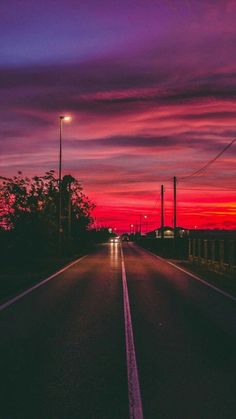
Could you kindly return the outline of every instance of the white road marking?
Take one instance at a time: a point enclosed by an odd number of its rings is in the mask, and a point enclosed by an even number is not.
[[[189,276],[195,279],[203,284],[208,287],[219,293],[225,297],[235,302],[236,302],[236,297],[235,297],[228,293],[218,288],[210,283],[209,283],[200,277],[180,267],[172,262],[168,261],[165,259],[161,257],[146,249],[142,248],[144,250],[148,253],[160,260],[165,262],[170,265],[183,272]]]
[[[127,369],[128,382],[129,404],[130,419],[143,419],[142,403],[141,396],[138,374],[134,342],[129,300],[125,268],[123,251],[121,246],[121,255],[122,273],[123,295],[124,308],[125,330],[126,347]]]
[[[74,265],[78,262],[82,260],[88,256],[89,255],[85,255],[69,264],[60,270],[53,274],[47,278],[36,284],[30,288],[19,294],[13,298],[4,303],[0,305],[0,312],[12,305],[33,291],[42,286],[51,280],[65,271]]]

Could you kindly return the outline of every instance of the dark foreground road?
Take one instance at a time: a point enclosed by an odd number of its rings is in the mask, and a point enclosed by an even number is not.
[[[1,357],[1,390],[0,419],[126,419],[130,416],[136,419],[149,418],[194,419],[222,418],[227,419],[236,417],[236,303],[198,282],[181,271],[132,244],[126,243],[123,247],[123,258],[119,244],[102,245],[97,250],[42,286],[1,311],[0,315]],[[128,283],[129,305],[123,288]],[[132,325],[128,319],[130,303]],[[135,367],[137,362],[138,376]]]

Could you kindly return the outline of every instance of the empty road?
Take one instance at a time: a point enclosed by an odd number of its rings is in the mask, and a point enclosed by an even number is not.
[[[236,418],[236,302],[200,282],[174,266],[131,243],[99,245],[94,252],[82,258],[37,288],[6,305],[2,304],[0,315],[1,357],[1,388],[0,419],[143,419],[211,419],[227,419]]]

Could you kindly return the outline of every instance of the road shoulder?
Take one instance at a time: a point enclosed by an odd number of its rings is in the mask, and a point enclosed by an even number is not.
[[[184,260],[165,258],[159,255],[152,250],[148,249],[144,247],[140,246],[141,248],[154,255],[161,258],[167,262],[171,263],[184,270],[191,275],[195,275],[199,277],[203,281],[225,293],[230,294],[234,298],[236,298],[236,279],[233,274],[226,272],[215,271],[204,265],[195,263],[188,260]]]

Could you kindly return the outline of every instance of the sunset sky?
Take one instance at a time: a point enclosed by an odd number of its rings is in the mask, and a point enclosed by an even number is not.
[[[80,179],[87,195],[97,204],[95,215],[97,224],[115,227],[119,230],[129,230],[130,223],[136,223],[141,214],[148,216],[145,228],[151,230],[160,225],[160,185],[165,184],[165,223],[173,225],[173,202],[172,177],[178,176],[178,225],[191,228],[236,228],[236,142],[200,176],[181,179],[202,167],[236,137],[236,1],[150,0],[42,0],[38,2],[31,0],[9,0],[0,3],[0,32],[1,53],[0,58],[1,119],[0,126],[0,176],[13,176],[21,169],[25,175],[40,175],[50,169],[58,170],[59,136],[59,115],[68,114],[73,117],[72,123],[63,126],[63,173],[69,173]]]

